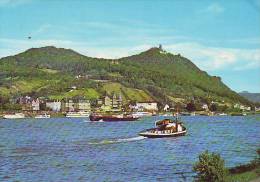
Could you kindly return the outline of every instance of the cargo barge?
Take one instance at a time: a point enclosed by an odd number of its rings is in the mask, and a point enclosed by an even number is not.
[[[91,113],[89,117],[91,121],[103,121],[108,122],[125,121],[134,121],[139,119],[140,118],[131,114],[103,114]]]

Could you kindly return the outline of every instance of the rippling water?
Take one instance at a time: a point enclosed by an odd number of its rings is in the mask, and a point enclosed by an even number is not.
[[[228,167],[246,163],[256,157],[256,149],[260,147],[260,116],[254,116],[238,117],[222,116],[208,117],[204,116],[186,117],[182,118],[188,129],[188,135],[183,137],[173,138],[148,139],[137,135],[139,131],[152,127],[156,119],[160,119],[160,117],[147,118],[134,122],[123,122],[113,123],[99,122],[93,123],[83,119],[61,118],[44,119],[4,120],[0,120],[0,181],[39,181],[142,181],[190,181],[194,175],[192,171],[192,166],[195,162],[199,154],[205,150],[217,152],[224,158]]]

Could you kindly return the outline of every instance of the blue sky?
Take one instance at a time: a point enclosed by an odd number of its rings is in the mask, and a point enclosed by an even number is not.
[[[191,60],[201,69],[206,71],[211,75],[216,75],[222,77],[223,82],[236,91],[260,92],[260,0],[231,0],[227,1],[201,0],[130,0],[83,0],[47,0],[43,1],[37,0],[0,0],[0,57],[16,54],[32,47],[39,47],[51,45],[58,47],[71,48],[85,55],[98,57],[115,58],[135,54],[162,43],[164,49],[175,54],[180,53]],[[26,39],[29,35],[33,39]]]

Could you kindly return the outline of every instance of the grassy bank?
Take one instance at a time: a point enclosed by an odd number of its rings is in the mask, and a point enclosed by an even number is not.
[[[232,182],[248,182],[258,178],[260,178],[260,165],[259,161],[255,160],[250,163],[245,165],[243,165],[239,166],[229,169],[229,174],[227,178],[227,181]],[[260,151],[260,150],[258,151],[259,153]]]
[[[225,167],[225,163],[224,159],[221,158],[219,154],[215,153],[211,153],[207,151],[204,152],[199,155],[199,159],[195,164],[193,167],[194,171],[197,172],[197,176],[195,177],[195,181],[200,182],[209,182],[207,181],[214,182],[250,182],[256,180],[256,181],[260,179],[260,149],[257,150],[258,155],[259,156],[248,164],[238,166],[228,169]]]
[[[250,171],[234,174],[229,174],[227,178],[228,182],[249,182],[256,179],[260,178],[260,167],[258,166],[257,168]]]

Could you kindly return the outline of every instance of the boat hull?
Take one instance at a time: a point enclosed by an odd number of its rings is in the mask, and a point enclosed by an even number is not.
[[[26,117],[22,114],[12,114],[14,115],[10,114],[6,114],[8,115],[4,115],[3,118],[6,119],[22,119]]]
[[[89,115],[66,115],[67,118],[85,118],[89,117]]]
[[[35,116],[35,119],[46,119],[50,118],[49,114],[48,116]]]
[[[164,133],[159,134],[155,133],[143,132],[139,133],[140,136],[151,138],[160,138],[171,137],[175,137],[182,136],[186,135],[187,131],[186,130],[184,131],[178,132],[166,134],[167,133],[162,134]]]
[[[86,118],[90,116],[91,115],[87,112],[70,112],[66,114],[66,117],[69,118]]]
[[[113,122],[128,121],[135,121],[139,118],[135,117],[121,117],[105,116],[100,116],[90,115],[90,121],[100,121],[109,122]]]

